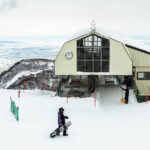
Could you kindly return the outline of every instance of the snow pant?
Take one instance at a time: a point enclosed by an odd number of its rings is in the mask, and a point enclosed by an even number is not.
[[[128,96],[125,96],[125,103],[128,104]]]
[[[67,131],[67,129],[65,125],[63,125],[64,129],[63,131],[63,135],[66,135]],[[59,125],[59,128],[63,126]]]

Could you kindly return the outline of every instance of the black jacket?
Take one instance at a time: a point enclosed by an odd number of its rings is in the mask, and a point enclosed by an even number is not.
[[[64,116],[63,112],[60,112],[59,110],[58,115],[58,125],[61,126],[63,125],[64,127],[65,123],[65,119],[69,119],[68,118],[67,116]]]

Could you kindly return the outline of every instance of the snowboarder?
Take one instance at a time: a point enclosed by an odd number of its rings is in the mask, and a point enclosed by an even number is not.
[[[62,127],[64,127],[63,134],[63,136],[68,136],[67,132],[66,134],[67,130],[67,129],[65,125],[65,119],[68,119],[70,117],[64,116],[64,109],[62,106],[60,109],[59,107],[58,118],[58,124],[59,128]]]
[[[127,85],[125,88],[121,87],[125,92],[125,99],[124,97],[125,101],[125,102],[123,103],[128,104],[129,93],[129,89]]]
[[[53,131],[54,132],[50,133],[50,137],[53,138],[57,136],[59,136],[60,133],[63,132],[63,136],[68,136],[68,134],[66,133],[69,126],[71,126],[72,122],[71,124],[71,121],[64,122],[66,121],[64,120],[69,118],[66,116],[64,116],[64,108],[60,107],[62,108],[59,108],[58,117],[58,128]]]

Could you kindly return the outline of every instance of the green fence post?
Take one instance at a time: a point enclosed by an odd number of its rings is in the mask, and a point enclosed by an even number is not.
[[[16,105],[14,101],[13,102],[10,96],[11,101],[10,102],[11,107],[10,105],[10,108],[12,113],[16,119],[18,122],[19,120],[19,107],[16,107]]]
[[[135,85],[135,94],[138,102],[141,102],[141,98],[139,90],[137,87],[136,83]]]
[[[17,107],[16,110],[16,120],[19,121],[19,107]]]
[[[15,101],[14,104],[14,115],[15,117],[16,110]]]

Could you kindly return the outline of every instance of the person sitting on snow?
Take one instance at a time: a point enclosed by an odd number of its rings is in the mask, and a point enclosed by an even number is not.
[[[65,119],[68,119],[70,117],[64,116],[64,108],[60,107],[62,108],[59,108],[58,117],[58,124],[59,128],[63,126],[64,127],[63,136],[68,136],[67,132],[66,134],[67,130],[65,124]]]

